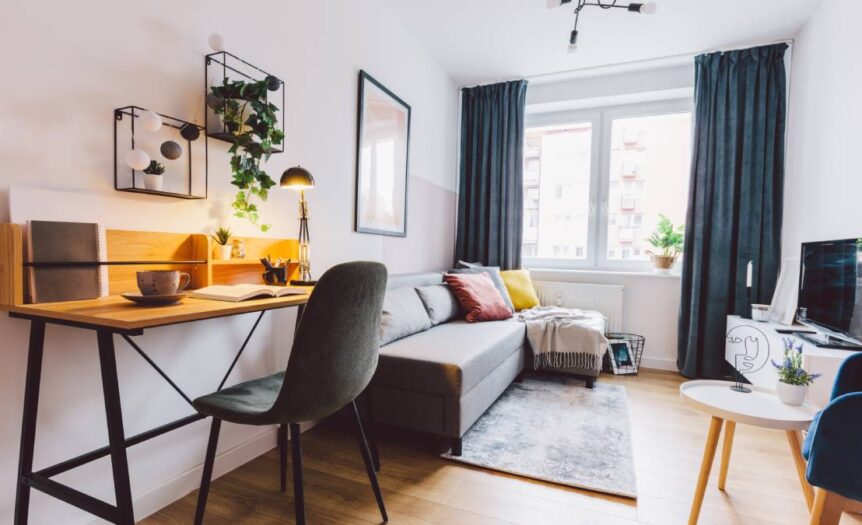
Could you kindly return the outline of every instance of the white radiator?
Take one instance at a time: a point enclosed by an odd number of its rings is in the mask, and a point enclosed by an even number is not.
[[[611,285],[542,281],[534,281],[534,286],[536,290],[541,304],[547,306],[558,306],[588,310],[594,310],[603,314],[608,320],[608,332],[621,332],[623,324],[623,307],[624,287],[620,285]]]

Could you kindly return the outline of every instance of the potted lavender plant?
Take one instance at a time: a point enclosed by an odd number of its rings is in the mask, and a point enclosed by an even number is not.
[[[787,337],[783,339],[784,345],[784,358],[780,364],[772,360],[772,365],[777,369],[778,377],[776,392],[780,401],[786,404],[796,406],[803,404],[807,395],[808,387],[820,374],[811,374],[803,369],[803,344],[794,345],[793,338]]]

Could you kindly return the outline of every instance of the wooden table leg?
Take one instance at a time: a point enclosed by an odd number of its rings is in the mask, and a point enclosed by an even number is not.
[[[715,454],[723,422],[721,418],[713,416],[711,420],[697,483],[688,522],[689,525],[696,525],[698,520]]]
[[[840,495],[818,488],[811,513],[810,525],[838,525],[846,500]]]
[[[798,431],[791,430],[786,432],[791,452],[809,511],[811,511],[814,503],[814,490],[808,482],[806,478],[806,462],[802,455],[802,451],[801,442]]]
[[[724,438],[719,475],[718,486],[719,490],[725,490],[727,476],[729,467],[729,463],[734,439],[736,422],[728,420],[725,424],[724,434]]]

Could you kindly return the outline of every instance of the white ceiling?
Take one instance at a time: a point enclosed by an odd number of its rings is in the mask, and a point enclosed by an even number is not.
[[[385,0],[410,32],[414,34],[453,77],[463,85],[559,72],[766,43],[792,38],[817,6],[820,0],[657,0],[658,12],[653,16],[630,13],[622,9],[585,8],[580,18],[578,50],[574,52],[567,51],[568,38],[573,22],[572,7],[562,7],[552,10],[546,9],[546,0]]]

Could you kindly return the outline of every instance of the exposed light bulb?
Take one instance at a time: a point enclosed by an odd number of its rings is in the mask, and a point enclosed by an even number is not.
[[[642,5],[640,9],[640,13],[650,15],[657,13],[657,4],[654,2],[647,2]]]
[[[133,149],[128,152],[125,159],[128,166],[134,170],[140,171],[146,169],[150,163],[151,160],[149,155],[144,150]]]
[[[140,114],[139,121],[141,126],[145,131],[150,132],[156,132],[160,130],[162,126],[162,120],[160,116],[156,113],[152,111],[145,111]]]
[[[217,33],[212,33],[208,38],[208,44],[213,51],[218,52],[224,51],[224,41],[223,36]]]

